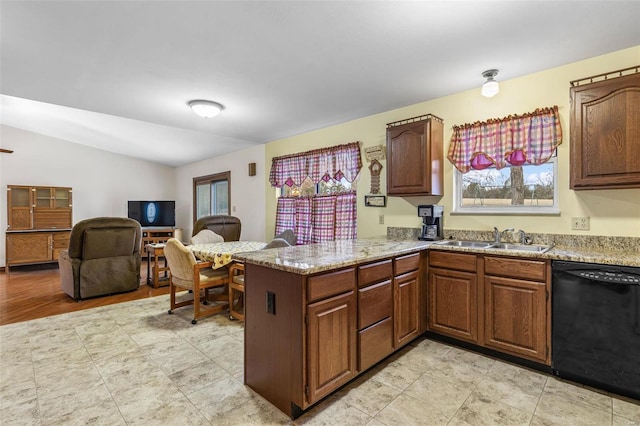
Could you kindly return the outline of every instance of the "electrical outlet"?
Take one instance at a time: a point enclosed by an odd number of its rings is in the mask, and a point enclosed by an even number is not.
[[[574,230],[589,230],[590,228],[590,218],[588,217],[572,217],[571,222],[571,229]]]
[[[384,224],[384,215],[379,215],[379,224]]]

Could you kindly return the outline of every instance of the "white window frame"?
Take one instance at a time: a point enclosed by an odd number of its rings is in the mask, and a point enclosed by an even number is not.
[[[454,167],[453,192],[453,209],[452,214],[494,215],[556,215],[560,214],[559,202],[558,197],[559,192],[558,187],[558,167],[557,156],[554,156],[545,163],[553,163],[553,186],[554,198],[552,206],[543,206],[539,207],[529,206],[485,206],[481,205],[467,206],[462,206],[463,182],[462,173]]]

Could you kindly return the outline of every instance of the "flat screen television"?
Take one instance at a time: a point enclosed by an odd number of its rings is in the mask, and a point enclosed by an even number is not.
[[[175,227],[175,201],[128,201],[128,217],[136,220],[140,223],[142,227]]]

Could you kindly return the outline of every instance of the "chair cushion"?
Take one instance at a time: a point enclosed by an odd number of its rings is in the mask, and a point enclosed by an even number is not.
[[[267,244],[263,249],[277,248],[284,247],[288,247],[292,246],[284,239],[280,238],[275,238]]]
[[[83,250],[82,257],[84,260],[111,257],[128,256],[132,256],[135,250],[136,232],[136,228],[97,228],[93,229],[86,229],[84,233]]]
[[[297,243],[297,238],[293,230],[289,229],[283,231],[279,234],[275,235],[274,239],[280,238],[286,240],[289,244],[290,245],[295,246]]]
[[[217,243],[224,242],[224,238],[220,235],[208,229],[203,229],[197,234],[191,237],[192,244],[200,244]]]
[[[179,241],[173,238],[168,240],[164,249],[164,254],[171,272],[172,277],[176,283],[184,284],[185,281],[193,281],[193,266],[195,265],[196,261],[194,254],[189,250]]]

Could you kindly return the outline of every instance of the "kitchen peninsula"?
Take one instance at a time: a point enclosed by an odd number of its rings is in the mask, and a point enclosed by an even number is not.
[[[409,235],[330,242],[237,254],[235,258],[245,262],[245,379],[245,383],[293,419],[317,402],[426,331],[470,344],[476,349],[484,349],[497,356],[506,356],[516,362],[532,362],[548,372],[551,365],[551,262],[557,260],[605,264],[640,266],[637,238],[595,237],[583,242],[572,237],[535,234],[536,240],[551,245],[552,249],[540,252],[489,248],[480,249],[415,240]],[[458,239],[489,239],[485,234],[465,232]]]
[[[245,253],[235,257],[245,262],[245,383],[289,416],[295,419],[306,409],[393,352],[426,331],[426,249],[432,243],[423,241],[397,240],[375,239],[338,241]]]

